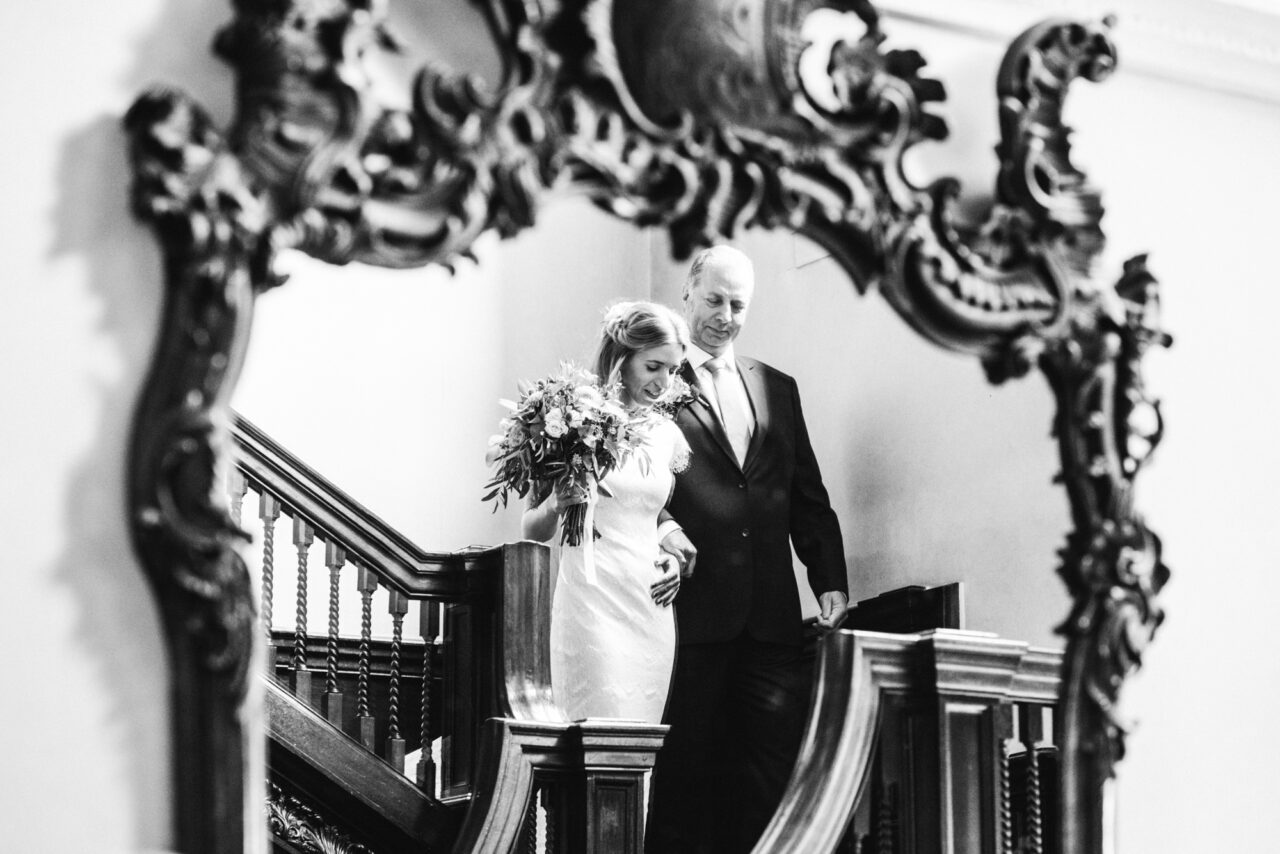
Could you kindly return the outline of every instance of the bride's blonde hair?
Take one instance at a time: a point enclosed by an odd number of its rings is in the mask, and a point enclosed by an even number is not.
[[[602,383],[608,384],[619,380],[624,362],[637,352],[656,346],[675,344],[685,353],[691,340],[685,319],[665,305],[647,301],[628,301],[614,304],[606,310],[595,360],[595,371]]]

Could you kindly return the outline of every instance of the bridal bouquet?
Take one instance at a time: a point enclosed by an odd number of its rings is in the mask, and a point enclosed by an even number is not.
[[[485,488],[490,490],[482,500],[497,500],[505,507],[511,492],[523,498],[532,490],[537,497],[547,496],[559,486],[588,491],[622,463],[639,447],[646,427],[644,418],[631,417],[589,371],[564,363],[559,373],[531,384],[522,383],[518,402],[500,401],[512,412],[499,423],[501,433],[491,437],[486,460],[495,470]],[[561,542],[574,546],[582,545],[590,505],[581,503],[570,506],[564,516]]]

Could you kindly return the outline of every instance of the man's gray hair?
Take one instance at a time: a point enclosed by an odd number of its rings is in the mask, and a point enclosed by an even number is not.
[[[710,265],[718,265],[727,267],[736,266],[743,266],[753,271],[753,264],[747,255],[740,250],[727,244],[719,244],[701,250],[695,257],[687,274],[682,291],[682,299],[687,299],[690,293],[700,280],[705,268]]]

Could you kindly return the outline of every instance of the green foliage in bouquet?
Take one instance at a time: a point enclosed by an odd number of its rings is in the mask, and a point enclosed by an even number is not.
[[[490,438],[487,460],[494,470],[483,499],[505,507],[511,494],[524,498],[532,492],[535,500],[545,500],[554,490],[572,488],[589,495],[609,472],[621,465],[641,445],[648,418],[629,413],[617,400],[616,388],[602,388],[593,373],[565,362],[558,373],[533,383],[521,383],[519,401],[500,401],[511,413],[500,421],[500,433]],[[585,526],[586,504],[574,504],[565,512],[561,542],[574,546],[581,545]]]

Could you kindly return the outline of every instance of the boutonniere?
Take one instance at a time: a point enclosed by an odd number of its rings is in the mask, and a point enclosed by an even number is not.
[[[674,376],[671,384],[663,398],[653,405],[655,411],[673,420],[680,410],[696,399],[703,399],[699,392],[680,376]]]

